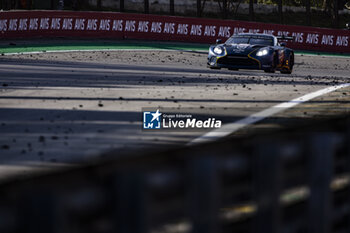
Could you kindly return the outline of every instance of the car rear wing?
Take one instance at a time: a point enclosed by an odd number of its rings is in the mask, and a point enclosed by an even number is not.
[[[286,36],[282,35],[283,36],[278,36],[276,37],[278,41],[283,41],[294,40],[294,37],[290,36]]]

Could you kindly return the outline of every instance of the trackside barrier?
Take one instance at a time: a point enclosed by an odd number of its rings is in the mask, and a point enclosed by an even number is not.
[[[249,140],[233,139],[197,146],[168,151],[122,158],[106,163],[6,184],[0,185],[0,232],[27,232],[102,233],[106,232],[143,233],[193,232],[198,233],[239,232],[269,233],[286,232],[307,232],[311,233],[350,232],[350,118],[328,122],[322,122],[323,128],[309,128],[268,136],[261,135]],[[112,157],[118,152],[111,152]]]
[[[221,20],[181,17],[152,15],[119,13],[97,12],[42,11],[10,11],[8,12],[0,12],[0,38],[6,39],[15,38],[61,37],[97,38],[140,39],[173,41],[203,43],[214,43],[217,38],[225,40],[233,34],[242,33],[264,33],[278,35],[293,36],[295,41],[287,42],[287,46],[297,50],[304,50],[328,52],[350,53],[350,30],[337,30],[331,29],[300,26],[295,26],[228,20]]]

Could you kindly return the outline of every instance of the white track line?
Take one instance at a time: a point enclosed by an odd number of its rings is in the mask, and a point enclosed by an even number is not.
[[[70,50],[57,50],[39,51],[25,52],[5,53],[0,53],[0,55],[4,56],[17,55],[27,55],[36,54],[55,53],[59,53],[78,52],[103,52],[107,51],[111,52],[124,51],[131,51],[129,52],[136,51],[172,51],[191,52],[203,52],[207,50],[193,50],[173,49],[155,49],[149,48],[151,49],[94,49]]]
[[[297,105],[308,101],[315,98],[332,92],[345,87],[349,87],[350,83],[345,83],[347,84],[342,84],[330,87],[313,92],[292,100],[288,102],[281,103],[259,112],[242,119],[235,122],[224,124],[220,129],[216,129],[209,132],[189,142],[188,145],[193,145],[201,143],[209,142],[214,141],[227,136],[249,125],[256,123],[283,111],[296,106]]]

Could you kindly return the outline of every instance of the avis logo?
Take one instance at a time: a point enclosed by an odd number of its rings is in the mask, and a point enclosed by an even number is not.
[[[161,127],[161,117],[162,113],[159,113],[159,109],[155,112],[143,112],[143,129],[160,129]]]

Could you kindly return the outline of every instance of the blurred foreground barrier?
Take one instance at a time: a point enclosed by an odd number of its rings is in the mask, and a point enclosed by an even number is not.
[[[155,40],[202,43],[209,43],[213,44],[218,38],[225,41],[234,34],[241,33],[258,33],[273,34],[277,36],[290,36],[294,37],[294,41],[288,41],[287,46],[293,49],[300,50],[306,50],[322,52],[327,52],[350,53],[350,32],[347,30],[341,30],[322,28],[261,23],[230,20],[223,20],[196,18],[167,16],[143,14],[114,13],[108,12],[80,12],[58,11],[6,11],[0,13],[0,39],[9,39],[46,37],[95,38],[133,39],[148,40]]]
[[[135,233],[170,233],[191,232],[195,233],[248,232],[260,233],[295,232],[323,233],[330,232],[350,232],[350,118],[321,123],[322,127],[303,127],[303,129],[277,133],[269,136],[264,135],[243,139],[229,139],[213,143],[161,152],[135,155],[81,168],[4,184],[0,186],[0,233],[14,232],[38,233],[42,232],[73,233],[102,233],[106,232]],[[119,152],[111,152],[111,157]]]

